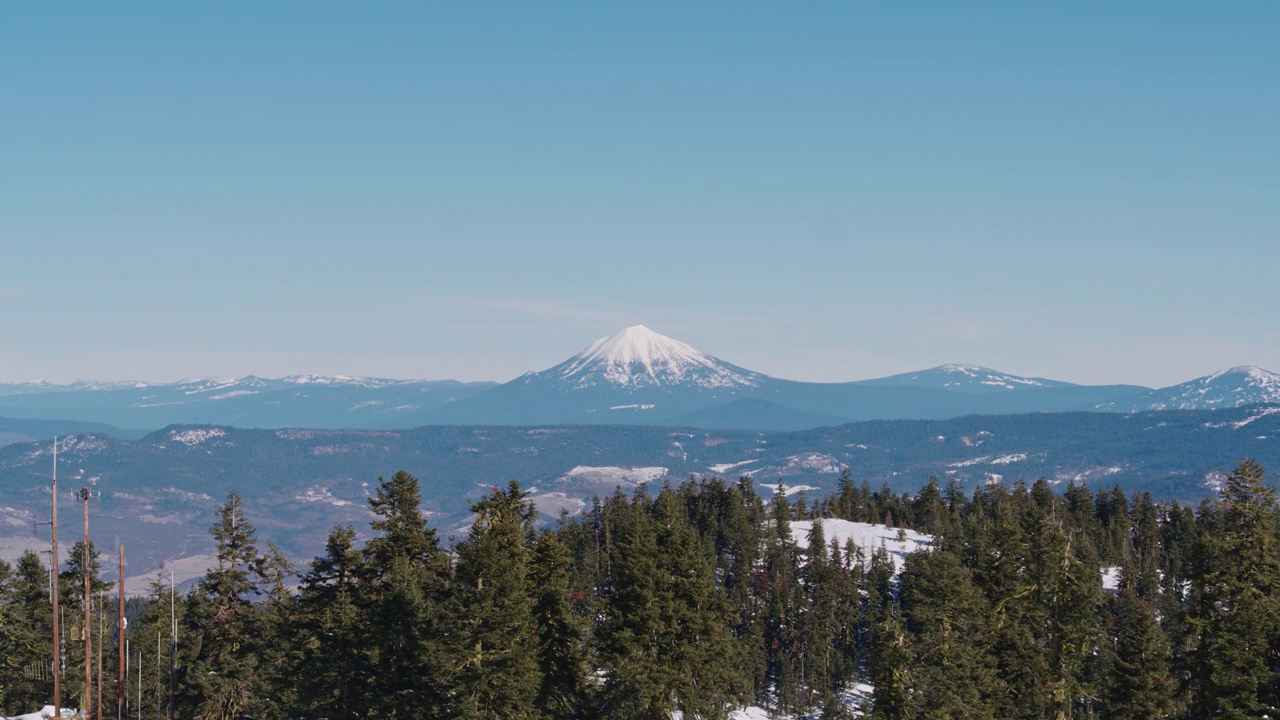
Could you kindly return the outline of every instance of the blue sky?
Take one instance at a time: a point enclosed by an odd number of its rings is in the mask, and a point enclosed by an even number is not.
[[[639,322],[756,371],[803,380],[853,380],[957,361],[1080,382],[1169,384],[1235,364],[1280,369],[1280,80],[1279,7],[1272,3],[1085,3],[879,4],[621,3],[229,3],[5,4],[0,24],[0,380],[81,378],[167,380],[193,375],[321,373],[499,380],[552,365],[598,337]]]

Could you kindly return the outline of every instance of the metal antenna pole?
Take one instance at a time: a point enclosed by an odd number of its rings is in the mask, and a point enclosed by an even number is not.
[[[57,456],[58,442],[55,437],[53,448],[52,501],[51,526],[52,537],[51,576],[51,587],[53,622],[53,670],[54,696],[53,701],[54,717],[61,718],[61,668],[60,655],[61,639],[60,635],[59,582],[58,528],[57,523]]]
[[[117,626],[118,640],[117,707],[118,705],[117,720],[122,720],[126,698],[127,658],[127,649],[125,629],[125,586],[124,563],[124,546],[121,542],[118,547],[118,613]]]
[[[83,487],[80,494],[83,505],[83,525],[84,535],[82,549],[83,592],[84,616],[84,647],[85,683],[83,697],[86,714],[90,709],[90,704],[92,700],[92,650],[90,625],[91,603],[90,576],[89,533],[89,502],[90,494],[88,488]]]

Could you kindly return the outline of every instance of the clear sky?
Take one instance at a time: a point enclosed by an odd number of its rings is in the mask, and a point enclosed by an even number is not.
[[[855,380],[957,361],[1073,381],[1167,385],[1233,365],[1280,366],[1280,3],[1045,3],[597,3],[27,3],[0,6],[0,380],[100,378],[163,381],[194,375],[314,373],[503,380],[557,363],[594,339],[639,322],[749,369],[800,380]]]

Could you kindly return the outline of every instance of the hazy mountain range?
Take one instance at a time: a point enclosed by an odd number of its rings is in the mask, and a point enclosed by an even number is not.
[[[469,523],[467,501],[514,477],[528,489],[544,517],[554,519],[561,510],[575,512],[619,487],[630,494],[640,482],[679,482],[691,476],[753,477],[760,486],[808,487],[810,497],[825,495],[846,467],[856,481],[916,492],[932,476],[957,478],[968,493],[980,483],[1046,479],[1063,489],[1068,482],[1150,491],[1157,497],[1195,501],[1211,493],[1220,477],[1242,457],[1255,457],[1267,467],[1280,467],[1280,406],[1218,410],[1182,410],[1136,413],[1048,413],[1014,416],[970,416],[945,420],[869,421],[801,431],[771,432],[642,426],[429,426],[406,430],[275,430],[206,426],[173,426],[130,441],[95,433],[68,436],[59,441],[59,487],[73,518],[80,512],[70,493],[83,485],[97,490],[92,509],[94,533],[104,544],[119,536],[142,569],[164,560],[209,552],[212,512],[232,489],[242,494],[253,523],[294,557],[309,558],[321,550],[326,532],[335,523],[350,523],[361,533],[368,531],[368,498],[381,477],[403,468],[421,478],[424,507],[445,538]],[[47,542],[48,528],[35,525],[48,517],[52,446],[48,441],[0,447],[0,555]]]
[[[125,429],[116,434],[128,438],[171,424],[203,423],[256,428],[291,427],[389,429],[441,424],[545,425],[550,424],[627,424],[676,425],[716,429],[791,430],[876,419],[943,419],[967,415],[1090,410],[1125,412],[1171,409],[1211,409],[1280,402],[1280,376],[1255,367],[1238,367],[1161,390],[1129,385],[1088,386],[1041,378],[1022,377],[971,365],[952,364],[884,378],[841,383],[808,383],[776,378],[737,366],[638,325],[597,341],[559,365],[502,383],[303,376],[280,378],[196,379],[169,384],[79,382],[67,386],[42,383],[0,384],[0,417],[101,423]],[[12,425],[1,438],[38,437]]]

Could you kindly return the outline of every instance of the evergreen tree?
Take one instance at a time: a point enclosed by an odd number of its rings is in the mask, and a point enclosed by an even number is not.
[[[83,638],[86,632],[90,633],[93,645],[97,643],[100,618],[98,599],[102,593],[114,587],[114,583],[102,580],[100,555],[91,540],[86,547],[84,540],[77,540],[69,551],[66,564],[59,577],[60,607],[63,616],[61,630],[64,640],[66,653],[65,660],[66,664],[62,685],[62,693],[68,704],[77,703],[86,710],[96,706],[96,697],[84,698],[85,659]],[[90,610],[86,627],[85,600],[85,572],[88,568]],[[88,664],[92,667],[96,658],[91,657]]]
[[[210,531],[216,542],[216,565],[208,570],[187,600],[184,616],[180,693],[177,700],[182,714],[210,720],[231,720],[252,711],[259,702],[262,689],[260,670],[262,622],[254,607],[254,598],[262,594],[263,562],[256,545],[256,530],[244,515],[243,500],[233,491],[216,513],[217,518]]]
[[[1199,717],[1213,716],[1233,720],[1280,714],[1277,698],[1277,669],[1280,665],[1280,558],[1277,539],[1278,513],[1274,489],[1263,484],[1263,468],[1253,460],[1242,462],[1226,479],[1220,498],[1202,517],[1201,571],[1194,586],[1200,643],[1197,653],[1195,705]]]
[[[170,707],[168,692],[171,669],[178,665],[171,637],[177,640],[185,656],[187,649],[187,639],[184,634],[187,599],[169,584],[169,573],[163,564],[148,585],[147,599],[140,614],[130,623],[129,634],[133,647],[144,649],[142,664],[143,688],[142,708],[148,708],[146,715],[167,716]]]
[[[1172,677],[1170,651],[1167,639],[1157,621],[1151,601],[1140,597],[1136,587],[1123,587],[1114,602],[1114,615],[1109,655],[1105,668],[1103,697],[1106,717],[1118,720],[1152,720],[1176,716],[1179,710],[1177,681]],[[1123,585],[1137,585],[1136,581],[1124,577]]]
[[[619,537],[606,618],[599,632],[601,660],[606,674],[600,705],[604,717],[669,718],[675,710],[687,718],[724,718],[728,707],[746,700],[747,680],[742,674],[742,650],[728,631],[728,609],[706,557],[698,551],[699,544],[675,493],[668,488],[657,497],[651,518],[648,512],[637,512]],[[642,494],[637,500],[648,504]]]
[[[379,479],[379,487],[369,506],[378,519],[370,523],[376,534],[363,548],[362,576],[359,591],[362,604],[359,625],[366,630],[374,672],[366,691],[371,702],[370,713],[389,718],[447,717],[444,633],[442,610],[448,589],[450,570],[448,560],[439,547],[435,532],[422,516],[418,479],[400,470],[389,480]]]
[[[910,705],[913,716],[932,718],[996,718],[994,698],[1003,693],[989,651],[991,611],[985,597],[974,587],[969,571],[961,566],[956,555],[948,552],[916,552],[908,557],[902,576],[901,605],[905,630],[910,636],[907,664],[911,679]]]
[[[24,714],[49,702],[52,697],[52,612],[49,571],[35,552],[28,550],[21,555],[15,568],[0,562],[0,631],[0,707],[6,708],[6,714]]]
[[[303,575],[297,605],[294,636],[301,655],[300,665],[306,669],[296,675],[299,710],[306,718],[355,718],[367,716],[369,703],[364,690],[373,683],[375,672],[357,603],[362,557],[354,545],[354,529],[336,525],[327,537],[325,554],[313,560],[308,572]]]
[[[780,485],[775,493],[770,513],[770,525],[764,557],[763,591],[765,595],[765,622],[762,634],[766,649],[767,667],[765,688],[772,690],[777,706],[785,712],[803,707],[802,696],[803,674],[800,667],[801,626],[800,619],[804,601],[799,569],[800,562],[798,549],[792,537],[791,526],[791,512],[784,488]]]
[[[470,504],[475,517],[467,538],[456,546],[457,559],[446,619],[449,640],[451,717],[481,720],[508,718],[518,720],[537,717],[535,702],[542,684],[538,666],[536,629],[532,612],[532,594],[528,579],[529,559],[526,537],[532,530],[533,507],[513,479],[505,492],[497,488],[479,502]]]
[[[294,566],[276,545],[269,541],[263,567],[266,586],[265,601],[259,609],[260,632],[259,643],[259,681],[261,689],[256,703],[257,713],[265,717],[281,717],[296,712],[299,706],[298,676],[310,670],[302,662],[302,645],[298,641],[296,630],[298,605],[289,585],[295,574]]]
[[[570,720],[580,715],[585,705],[587,690],[587,668],[583,642],[586,628],[583,619],[575,613],[569,601],[570,587],[569,582],[572,559],[566,546],[555,532],[544,531],[539,534],[534,550],[531,567],[531,578],[534,597],[533,615],[537,631],[537,656],[541,682],[535,704],[544,717],[550,720]]]

